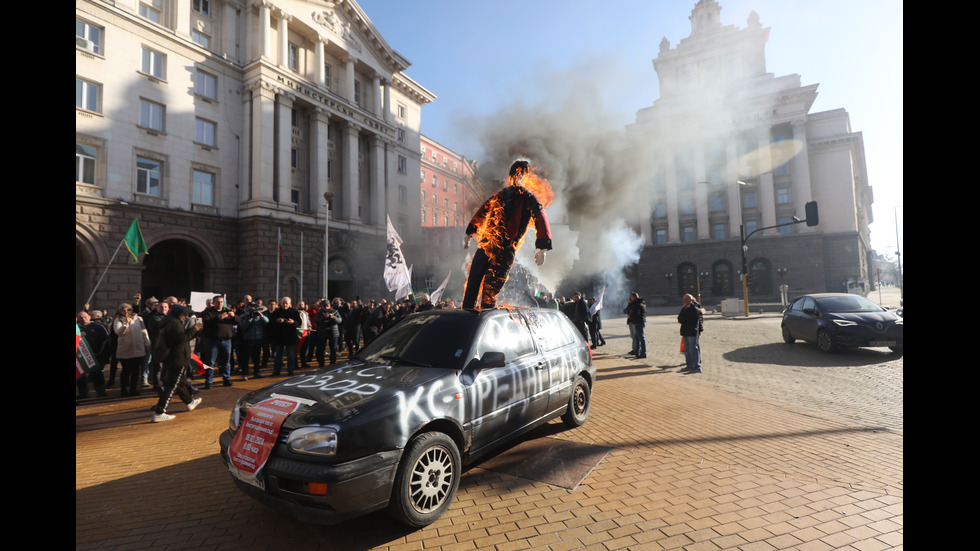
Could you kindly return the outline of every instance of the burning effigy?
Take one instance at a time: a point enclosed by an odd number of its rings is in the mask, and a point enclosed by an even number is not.
[[[533,221],[536,235],[534,261],[539,266],[544,264],[546,251],[552,249],[551,231],[545,208],[555,199],[549,181],[534,175],[528,160],[517,160],[511,166],[507,183],[504,188],[490,197],[475,213],[466,230],[466,249],[471,239],[475,238],[479,248],[474,255],[464,289],[463,309],[475,309],[478,298],[481,310],[495,308],[498,294],[507,280],[517,252],[523,243],[526,231]]]

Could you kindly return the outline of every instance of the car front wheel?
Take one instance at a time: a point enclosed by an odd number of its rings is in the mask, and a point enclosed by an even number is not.
[[[794,343],[796,339],[792,335],[789,330],[787,326],[783,325],[782,328],[782,337],[785,343],[790,344]]]
[[[831,335],[828,331],[824,330],[820,330],[817,335],[817,345],[819,349],[823,352],[828,353],[833,352],[836,348],[833,342]]]
[[[574,428],[582,425],[587,421],[590,411],[591,393],[591,389],[585,378],[577,375],[572,391],[567,410],[562,417],[563,422],[568,426]]]
[[[406,448],[396,475],[389,511],[396,520],[412,527],[421,528],[437,520],[448,508],[453,500],[459,484],[461,460],[457,446],[449,436],[438,432],[422,433],[412,440]]]

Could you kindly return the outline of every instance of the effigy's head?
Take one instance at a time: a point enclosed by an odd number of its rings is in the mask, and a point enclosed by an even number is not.
[[[525,175],[529,173],[530,169],[529,161],[525,160],[517,160],[510,166],[509,175],[512,183],[517,184],[522,180]]]

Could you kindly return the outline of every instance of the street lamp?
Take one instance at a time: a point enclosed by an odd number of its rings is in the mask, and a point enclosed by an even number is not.
[[[325,225],[323,267],[323,298],[329,301],[328,290],[328,278],[329,256],[329,229],[330,207],[331,202],[334,196],[333,192],[325,192],[323,195],[325,202]]]

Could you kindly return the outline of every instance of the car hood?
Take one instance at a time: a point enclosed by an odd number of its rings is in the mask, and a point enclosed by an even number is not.
[[[352,360],[334,368],[318,370],[312,373],[297,376],[253,392],[245,397],[245,401],[250,405],[272,397],[276,397],[296,400],[302,404],[283,426],[290,428],[305,425],[341,424],[363,414],[392,408],[391,402],[401,396],[415,394],[420,387],[430,386],[440,379],[447,377],[457,381],[457,373],[453,370],[435,367],[421,367],[399,364],[383,364]]]
[[[828,313],[824,315],[830,319],[839,319],[852,321],[860,323],[871,324],[878,322],[887,325],[901,319],[893,312],[885,311],[879,312],[857,312],[835,313]]]

